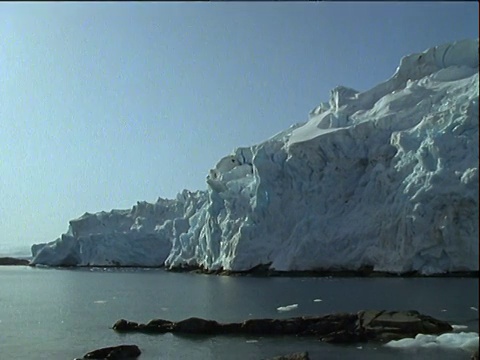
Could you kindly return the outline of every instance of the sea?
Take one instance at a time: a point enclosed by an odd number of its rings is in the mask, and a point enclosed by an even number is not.
[[[363,309],[414,310],[463,326],[465,332],[478,332],[478,278],[366,278],[344,277],[276,277],[224,276],[169,272],[161,269],[93,268],[34,268],[26,266],[0,266],[0,359],[49,359],[60,360],[80,358],[89,351],[103,347],[134,343],[142,350],[140,360],[166,359],[231,360],[258,360],[307,350],[312,360],[319,359],[452,359],[465,360],[470,358],[470,352],[457,348],[421,347],[391,348],[378,344],[335,345],[324,343],[314,338],[301,338],[282,336],[193,336],[166,334],[158,335],[116,333],[111,327],[119,318],[143,323],[155,318],[177,321],[190,317],[200,317],[225,322],[238,322],[253,318],[281,318],[306,315],[317,315],[335,312],[356,312]]]

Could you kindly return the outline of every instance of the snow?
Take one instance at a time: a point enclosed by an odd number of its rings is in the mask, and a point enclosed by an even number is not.
[[[400,273],[412,271],[428,274],[478,269],[478,38],[439,46],[402,58],[394,76],[364,93],[340,85],[332,90],[329,102],[323,102],[309,113],[309,122],[297,124],[255,146],[238,148],[224,157],[208,172],[205,191],[192,192],[185,190],[174,200],[159,199],[155,204],[139,203],[130,210],[117,210],[86,215],[71,221],[67,233],[51,243],[32,246],[33,264],[58,265],[139,265],[175,267],[198,267],[206,269],[244,271],[263,264],[280,271],[323,269],[356,270],[365,265],[373,266],[374,270]]]

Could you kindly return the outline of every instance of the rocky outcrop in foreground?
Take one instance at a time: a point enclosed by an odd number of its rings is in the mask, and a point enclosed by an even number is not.
[[[136,359],[141,353],[140,349],[135,345],[122,345],[116,346],[103,348],[86,353],[83,358],[75,360],[95,359],[110,360],[117,360]]]
[[[120,332],[167,333],[167,332],[209,335],[226,335],[230,334],[253,335],[286,335],[319,337],[322,341],[333,343],[349,343],[371,341],[378,341],[382,342],[415,336],[420,333],[425,334],[440,334],[452,331],[452,327],[446,322],[415,311],[384,311],[366,310],[355,314],[345,313],[338,313],[321,316],[309,316],[280,319],[251,319],[238,323],[225,323],[193,317],[177,322],[155,318],[146,324],[142,324],[122,319],[117,321],[113,326],[114,330]]]
[[[281,356],[274,356],[276,357],[265,359],[268,360],[310,360],[308,353],[309,352],[303,352],[299,353],[294,353]]]

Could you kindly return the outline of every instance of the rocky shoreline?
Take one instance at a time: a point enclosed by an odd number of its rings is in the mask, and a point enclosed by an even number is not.
[[[117,345],[119,346],[108,347],[95,350],[89,352],[85,354],[82,358],[77,358],[73,360],[85,360],[89,359],[106,360],[128,360],[137,359],[141,355],[141,351],[139,347],[135,345]],[[310,360],[308,352],[302,352],[300,353],[294,353],[280,356],[276,356],[272,358],[264,359],[262,360]]]
[[[163,269],[169,272],[187,273],[211,275],[226,276],[276,277],[406,277],[430,277],[448,278],[447,277],[479,278],[479,271],[463,271],[449,272],[434,274],[422,274],[415,271],[400,273],[395,273],[376,271],[370,266],[363,267],[357,270],[331,269],[319,269],[303,271],[277,271],[269,268],[269,264],[265,265],[261,265],[246,271],[235,271],[219,269],[217,270],[211,270],[200,267],[184,267],[166,268],[163,266],[122,265],[114,264],[110,265],[64,265],[52,266],[51,268],[65,269],[78,268],[117,268],[121,269],[125,268],[140,269]],[[0,257],[0,266],[29,266],[36,267],[39,265],[33,265],[27,258],[4,257]]]
[[[325,342],[334,343],[353,343],[371,341],[383,342],[410,337],[414,337],[418,334],[430,334],[439,335],[454,330],[449,323],[415,311],[388,311],[364,310],[357,313],[337,313],[318,316],[307,316],[277,319],[249,319],[239,323],[220,323],[216,321],[193,317],[177,322],[161,319],[154,319],[145,324],[137,323],[123,319],[119,320],[113,325],[112,329],[118,332],[137,332],[151,334],[163,334],[169,332],[178,334],[217,335],[246,335],[267,336],[282,335],[315,337]]]
[[[294,336],[313,337],[325,342],[336,344],[347,344],[367,342],[371,341],[382,343],[423,334],[439,335],[453,330],[452,326],[446,322],[418,312],[413,310],[409,311],[362,310],[356,313],[336,313],[317,316],[308,316],[279,319],[249,319],[239,323],[220,323],[216,321],[193,317],[176,322],[162,319],[154,319],[145,324],[138,323],[124,319],[118,320],[111,328],[120,333],[138,332],[148,334],[163,334],[168,333],[210,336],[244,335],[253,336]],[[84,355],[82,359],[135,359],[141,354],[141,350],[135,345],[120,345],[91,351]],[[302,352],[273,357],[269,360],[310,360],[308,352]]]
[[[18,258],[8,257],[0,257],[0,266],[26,266],[30,265],[30,261],[27,259]]]
[[[439,335],[453,331],[452,326],[446,322],[418,312],[413,310],[409,311],[362,310],[356,313],[336,313],[319,316],[308,316],[279,319],[249,319],[239,323],[220,323],[216,321],[193,317],[176,322],[162,319],[154,319],[145,324],[137,323],[123,319],[118,320],[111,328],[119,333],[138,332],[148,334],[162,334],[169,333],[205,336],[251,335],[258,336],[304,336],[313,337],[325,342],[336,344],[346,344],[370,342],[386,343],[387,341],[414,337],[419,334]],[[135,359],[141,354],[141,350],[135,345],[120,345],[92,351],[84,355],[83,359]],[[310,360],[309,354],[308,351],[273,357],[265,360]],[[478,360],[478,349],[469,358]]]
[[[211,270],[198,267],[186,267],[166,268],[162,266],[124,265],[64,265],[52,266],[50,268],[65,269],[79,268],[120,269],[163,269],[166,271],[174,273],[186,273],[210,275],[224,276],[255,277],[395,277],[412,278],[416,277],[429,278],[435,277],[440,278],[458,277],[467,278],[479,278],[479,271],[461,271],[432,274],[422,274],[416,271],[400,273],[374,271],[372,267],[364,267],[358,270],[330,269],[320,269],[301,271],[278,271],[270,269],[268,265],[260,266],[244,271],[235,271],[219,269],[220,270]],[[6,257],[0,258],[0,265],[19,265],[36,267],[39,265],[32,265],[29,260],[23,259]],[[45,268],[50,266],[41,266]]]
[[[241,276],[264,277],[349,277],[437,277],[462,277],[479,278],[479,271],[461,271],[432,274],[422,274],[416,271],[400,273],[385,272],[379,271],[374,271],[372,267],[364,267],[357,270],[332,269],[320,269],[300,271],[278,271],[270,269],[268,265],[261,265],[246,271],[214,270],[205,269],[200,267],[179,267],[165,270],[171,272],[185,272],[199,274],[226,276]]]
[[[357,270],[335,269],[322,269],[291,271],[280,271],[269,269],[270,264],[260,265],[245,271],[234,271],[221,269],[215,270],[206,269],[202,267],[195,266],[189,267],[184,266],[180,267],[168,268],[161,266],[127,265],[112,264],[98,265],[69,265],[45,266],[41,266],[60,269],[83,268],[88,268],[129,269],[163,269],[168,272],[187,273],[223,276],[268,277],[400,277],[407,278],[414,277],[431,278],[435,277],[440,278],[458,277],[467,278],[479,278],[479,270],[450,272],[431,274],[423,274],[416,271],[397,273],[378,271],[374,271],[373,266],[365,266]],[[40,265],[31,264],[30,260],[26,258],[4,257],[0,257],[0,266],[27,266],[36,267]]]
[[[438,335],[452,332],[453,328],[449,323],[418,312],[414,310],[406,311],[362,310],[356,313],[335,313],[317,316],[307,316],[277,319],[266,318],[262,319],[250,319],[237,323],[220,323],[214,320],[191,317],[177,322],[161,319],[154,319],[145,324],[135,322],[122,319],[118,320],[111,328],[115,331],[121,333],[137,332],[151,335],[168,333],[204,336],[227,336],[231,335],[250,336],[293,336],[312,337],[324,342],[335,344],[349,344],[370,342],[385,343],[389,341],[407,338],[412,338],[419,334]],[[94,350],[75,360],[98,359],[113,360],[137,359],[141,354],[141,349],[136,345],[117,345]],[[300,353],[295,353],[272,357],[264,360],[310,360],[308,350]],[[470,359],[478,360],[478,349],[471,354]]]

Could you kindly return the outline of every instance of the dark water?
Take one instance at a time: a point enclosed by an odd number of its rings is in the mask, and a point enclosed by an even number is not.
[[[162,318],[176,321],[193,316],[209,318],[224,322],[240,321],[255,317],[286,317],[344,311],[353,312],[363,309],[416,310],[452,323],[470,326],[466,331],[478,331],[478,312],[470,308],[478,308],[478,279],[449,278],[268,278],[211,276],[183,273],[170,273],[159,270],[102,270],[83,269],[71,270],[39,269],[24,267],[0,267],[0,359],[72,359],[96,348],[122,344],[137,344],[143,352],[140,359],[220,359],[259,359],[299,351],[309,351],[311,359],[468,359],[470,354],[462,350],[414,349],[393,349],[375,345],[336,346],[322,343],[314,339],[299,339],[288,337],[205,337],[172,335],[118,334],[109,328],[116,320],[123,318],[139,322],[146,322],[153,318]],[[276,307],[298,303],[298,309],[279,314]]]

